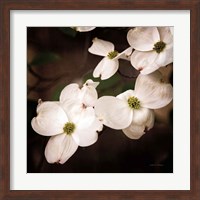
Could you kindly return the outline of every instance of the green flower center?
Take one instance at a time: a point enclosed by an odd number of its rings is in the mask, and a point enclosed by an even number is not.
[[[108,53],[108,55],[107,55],[109,59],[111,59],[115,58],[118,54],[118,52],[114,50],[114,51]]]
[[[139,99],[133,96],[128,99],[128,104],[130,108],[135,109],[139,109],[140,107],[140,101],[138,100]]]
[[[153,50],[154,50],[158,53],[162,52],[166,46],[166,43],[165,43],[161,41],[160,41],[154,44],[154,46]]]
[[[64,126],[63,129],[64,133],[67,133],[65,134],[70,135],[74,132],[75,128],[75,124],[71,122],[67,122]]]

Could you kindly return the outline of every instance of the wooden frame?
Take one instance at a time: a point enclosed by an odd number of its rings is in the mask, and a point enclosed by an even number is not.
[[[200,153],[199,149],[200,145],[199,124],[200,117],[199,116],[200,108],[199,104],[200,92],[199,88],[200,86],[199,80],[200,72],[200,50],[200,0],[182,0],[177,1],[173,0],[154,1],[150,2],[146,0],[137,0],[133,1],[129,0],[122,1],[118,0],[114,1],[109,1],[93,0],[92,4],[89,0],[82,1],[80,0],[75,1],[71,0],[56,1],[56,0],[31,1],[27,0],[2,0],[0,3],[1,12],[0,13],[0,24],[1,28],[0,41],[0,61],[0,80],[1,102],[0,106],[1,110],[1,123],[0,146],[0,154],[1,158],[0,163],[0,199],[52,199],[56,198],[69,199],[117,199],[169,199],[196,200],[200,198]],[[10,140],[9,136],[10,130],[10,51],[10,10],[57,10],[96,10],[150,10],[190,10],[191,14],[191,37],[190,41],[191,47],[191,117],[191,136],[190,134],[191,142],[191,164],[190,162],[191,170],[191,189],[188,191],[111,191],[10,191]]]

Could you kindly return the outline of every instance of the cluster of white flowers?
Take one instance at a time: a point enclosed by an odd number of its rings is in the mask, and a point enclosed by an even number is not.
[[[134,68],[140,71],[140,75],[136,79],[134,89],[127,90],[116,96],[103,96],[99,98],[96,88],[100,82],[95,82],[90,79],[85,82],[81,89],[79,85],[74,83],[66,86],[62,91],[60,95],[59,101],[53,102],[45,102],[39,101],[37,108],[37,116],[32,119],[32,127],[38,133],[45,136],[51,136],[47,144],[45,151],[45,157],[49,163],[65,163],[76,151],[79,146],[84,147],[92,145],[97,141],[99,132],[103,130],[103,125],[107,126],[113,129],[122,130],[125,135],[132,139],[139,139],[145,132],[154,126],[154,109],[162,108],[171,102],[173,94],[173,89],[171,84],[165,83],[161,74],[158,69],[167,65],[173,61],[173,30],[169,27],[139,27],[128,30],[127,39],[130,45],[127,49],[120,53],[115,50],[114,45],[110,42],[95,38],[92,45],[88,50],[90,53],[104,57],[96,67],[93,73],[93,77],[99,77],[103,80],[109,78],[115,74],[119,67],[119,58],[129,60]],[[84,31],[90,31],[96,27],[79,28],[75,30]]]

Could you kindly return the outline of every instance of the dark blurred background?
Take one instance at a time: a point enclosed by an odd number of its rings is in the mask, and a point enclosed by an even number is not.
[[[172,103],[161,109],[155,110],[156,120],[155,126],[138,140],[132,140],[126,137],[122,131],[118,131],[105,127],[98,140],[94,145],[85,148],[79,147],[76,153],[64,164],[49,164],[44,157],[44,150],[49,138],[40,135],[34,132],[31,126],[31,120],[36,114],[36,108],[38,99],[45,101],[49,101],[58,100],[61,90],[67,85],[75,82],[81,85],[89,78],[96,79],[92,78],[92,72],[102,57],[90,54],[88,50],[92,43],[92,38],[97,37],[114,43],[116,50],[120,52],[129,47],[126,37],[129,28],[125,27],[99,27],[89,32],[78,32],[68,27],[28,27],[27,30],[27,172],[32,173],[126,173],[173,173],[173,119]],[[108,95],[116,95],[128,89],[133,89],[135,80],[138,74],[128,61],[120,60],[120,67],[117,73],[111,78],[101,82],[97,88],[99,96]],[[160,70],[168,81],[172,82],[172,65],[168,65]]]

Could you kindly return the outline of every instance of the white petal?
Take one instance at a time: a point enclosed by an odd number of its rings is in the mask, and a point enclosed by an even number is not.
[[[142,108],[133,110],[133,114],[132,123],[135,124],[139,125],[143,125],[147,126],[146,125],[149,120],[149,118],[153,118],[151,117],[155,115],[151,113],[153,113],[154,112],[150,109],[141,107]]]
[[[155,43],[159,41],[160,41],[160,37],[158,31],[159,30],[155,27],[139,27],[129,30],[129,31],[127,35],[127,39],[131,47],[139,51],[149,51],[153,49]]]
[[[89,146],[93,144],[97,141],[98,137],[98,132],[97,134],[96,130],[88,129],[84,129],[82,130],[81,130],[75,133],[76,134],[78,135],[79,141],[79,146],[84,147],[85,147]]]
[[[135,86],[135,90],[136,94],[140,101],[142,105],[142,107],[144,107],[152,109],[157,109],[165,106],[170,103],[173,97],[173,89],[171,85],[172,84],[164,83],[162,80],[162,76],[160,72],[158,71],[154,71],[156,72],[147,75],[143,75],[141,74],[137,77]]]
[[[93,77],[97,78],[100,77],[103,70],[104,64],[106,58],[103,58],[98,64],[95,68],[93,72]]]
[[[98,95],[96,90],[95,87],[87,85],[89,86],[86,86],[85,84],[81,90],[81,97],[82,101],[85,106],[94,106],[96,101],[97,101]]]
[[[97,134],[96,130],[87,129],[83,129],[83,130],[76,131],[72,136],[76,142],[77,143],[78,141],[78,145],[82,147],[90,146],[91,145],[95,143],[98,139],[98,132]]]
[[[114,45],[110,42],[96,38],[94,38],[92,42],[93,42],[92,46],[88,49],[89,52],[96,55],[103,56],[107,56],[109,52],[115,51],[114,50]]]
[[[50,136],[58,134],[63,132],[63,128],[65,123],[68,122],[68,118],[64,111],[59,105],[59,103],[53,102],[42,102],[37,108],[37,117],[34,117],[32,120],[31,124],[33,129],[38,133],[45,136]]]
[[[173,62],[173,48],[170,48],[163,51],[164,52],[159,53],[157,58],[156,58],[155,62],[158,66],[162,66],[162,67],[167,65]]]
[[[76,127],[78,126],[83,128],[87,128],[88,127],[92,124],[96,117],[95,114],[94,108],[92,107],[85,107],[85,105],[81,103],[77,103],[72,101],[65,101],[62,105],[62,106],[65,110],[66,113],[68,117],[68,120],[76,125]]]
[[[74,99],[70,99],[65,101],[61,103],[60,104],[60,105],[63,109],[65,112],[67,116],[69,121],[71,121],[79,115],[85,107],[81,101],[75,101]]]
[[[147,115],[144,115],[143,118],[144,118],[143,120],[143,124],[139,124],[135,123],[135,119],[134,118],[131,124],[128,128],[122,130],[126,136],[130,138],[131,139],[138,139],[143,135],[145,134],[145,129],[149,130],[153,127],[154,123],[154,114],[152,110],[149,110]]]
[[[78,99],[78,98],[80,94],[80,89],[78,84],[74,83],[72,84],[70,84],[65,87],[61,92],[60,97],[60,102],[63,102],[70,99],[74,100]]]
[[[97,100],[95,107],[95,112],[99,119],[107,126],[114,129],[122,129],[127,127],[130,125],[132,118],[132,111],[129,107],[127,102],[119,99],[115,97],[109,96],[103,96]]]
[[[131,63],[134,68],[138,70],[143,74],[147,74],[151,73],[156,70],[160,67],[155,61],[158,56],[158,54],[154,51],[144,52],[136,51],[136,50],[132,53],[131,58]]]
[[[92,107],[86,107],[88,108],[83,108],[82,111],[75,116],[76,115],[72,116],[75,118],[71,120],[73,121],[71,122],[74,122],[78,130],[79,129],[84,129],[90,127],[92,123],[93,123],[96,118],[94,108]]]
[[[160,36],[160,40],[166,43],[166,44],[170,44],[173,43],[173,35],[171,34],[170,27],[158,27],[158,29]]]
[[[89,79],[84,83],[83,87],[84,86],[91,86],[95,88],[99,85],[100,82],[94,82],[93,80]]]
[[[103,124],[97,117],[92,124],[91,127],[95,127],[95,130],[99,132],[101,132],[103,129]]]
[[[143,135],[145,134],[144,129],[145,131],[145,127],[144,125],[140,126],[141,125],[135,125],[131,123],[131,125],[125,129],[122,130],[126,136],[130,138],[131,139],[138,139]]]
[[[94,82],[90,79],[86,81],[86,82],[81,89],[79,88],[78,84],[71,84],[65,87],[62,91],[60,97],[60,101],[64,107],[65,111],[67,112],[66,106],[69,102],[76,103],[84,104],[87,106],[93,106],[95,102],[97,99],[97,92],[95,88],[100,83],[98,82]]]
[[[154,85],[158,83],[161,83],[163,78],[162,74],[161,74],[158,70],[150,74],[146,75],[144,75],[140,74],[137,78],[135,84],[135,90],[139,90],[141,87],[146,86],[148,87],[150,85]]]
[[[103,80],[107,79],[114,75],[118,69],[119,65],[119,61],[118,60],[110,59],[106,57],[105,58],[104,57],[96,67],[93,73],[93,75],[95,78],[99,77]]]
[[[121,59],[130,60],[130,56],[132,52],[132,47],[130,47],[126,49],[122,52],[117,55],[114,59]]]
[[[154,91],[153,88],[150,97],[143,99],[143,106],[148,108],[155,109],[161,108],[167,105],[172,101],[173,95],[173,89],[171,85],[172,84],[167,84],[163,83],[162,85],[158,86],[157,87]]]
[[[136,94],[134,90],[128,90],[122,93],[117,96],[116,97],[122,100],[127,101],[128,101],[129,98],[134,96],[135,98],[136,96]]]
[[[89,26],[78,26],[80,27],[75,27],[75,30],[81,32],[87,32],[92,30],[96,28],[97,27]]]
[[[103,124],[97,119],[95,119],[93,123],[87,128],[82,129],[80,128],[77,129],[72,135],[72,136],[74,139],[78,144],[78,145],[83,147],[92,145],[93,144],[97,141],[98,137],[98,135],[97,131],[101,131],[103,127]]]
[[[48,162],[51,163],[60,163],[62,164],[66,162],[76,151],[78,147],[78,146],[75,142],[72,137],[65,134],[59,134],[61,135],[54,136],[50,138],[45,149],[45,156]]]
[[[146,126],[147,130],[151,130],[149,129],[153,128],[155,120],[155,117],[154,112],[152,109],[151,111],[148,118],[146,122]]]

